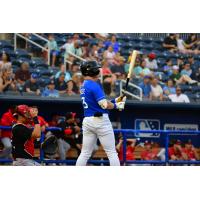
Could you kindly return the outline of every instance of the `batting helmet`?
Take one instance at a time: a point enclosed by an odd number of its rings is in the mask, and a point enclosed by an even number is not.
[[[85,61],[80,64],[80,69],[83,76],[92,76],[90,77],[96,76],[98,75],[100,71],[100,70],[98,69],[102,67],[95,61]]]
[[[13,115],[15,116],[20,115],[24,117],[29,120],[33,119],[32,118],[30,114],[30,108],[26,105],[20,105],[16,107],[15,112]]]

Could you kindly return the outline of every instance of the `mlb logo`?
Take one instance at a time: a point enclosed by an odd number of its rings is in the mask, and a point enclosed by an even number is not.
[[[135,122],[135,129],[138,130],[160,130],[160,120],[152,119],[136,119]],[[140,132],[142,133],[135,133],[135,136],[138,137],[152,138],[153,137],[160,137],[160,133],[144,133]]]

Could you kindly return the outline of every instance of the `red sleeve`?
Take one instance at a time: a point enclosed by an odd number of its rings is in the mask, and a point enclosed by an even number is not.
[[[13,121],[13,117],[12,119],[6,112],[5,115],[4,113],[1,119],[1,125],[4,126],[11,126]]]
[[[141,159],[144,160],[145,160],[146,156],[146,151],[142,151],[141,154]]]
[[[39,119],[40,126],[44,126],[44,125],[48,124],[43,117],[39,116],[38,117],[38,121]]]
[[[169,147],[168,152],[170,159],[173,154],[174,156],[174,151],[171,147],[170,149]]]
[[[73,132],[72,129],[68,128],[64,130],[64,133],[67,135],[73,134],[71,133]]]

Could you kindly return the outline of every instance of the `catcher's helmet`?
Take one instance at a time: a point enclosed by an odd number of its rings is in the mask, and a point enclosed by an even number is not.
[[[95,61],[85,61],[80,64],[80,69],[83,76],[92,76],[90,77],[96,76],[98,75],[100,71],[100,70],[98,69],[102,67]]]
[[[20,105],[16,107],[15,112],[13,115],[15,116],[20,115],[27,119],[27,120],[31,120],[32,118],[30,114],[30,107],[29,107],[26,105]]]

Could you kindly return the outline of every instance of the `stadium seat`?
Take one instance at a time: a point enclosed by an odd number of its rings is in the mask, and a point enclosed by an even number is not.
[[[15,54],[14,50],[8,48],[4,48],[0,50],[0,54],[1,56],[3,52],[7,52],[5,53],[9,54],[10,57],[15,58],[16,58],[16,54]]]
[[[152,39],[154,38],[150,37],[141,36],[140,39],[140,41],[144,42],[148,44],[152,42],[154,40]]]
[[[21,49],[17,49],[15,52],[18,58],[27,58],[31,59],[31,57],[26,50]]]
[[[10,50],[14,49],[14,46],[8,41],[4,40],[0,40],[0,49],[5,48],[12,49]]]

